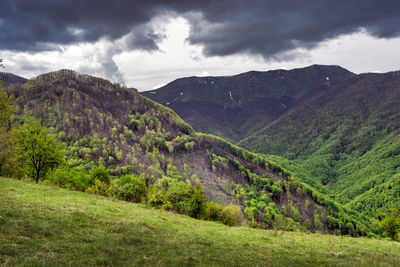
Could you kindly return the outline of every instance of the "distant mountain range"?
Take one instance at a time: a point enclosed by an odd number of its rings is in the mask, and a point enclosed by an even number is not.
[[[224,77],[193,77],[178,79],[159,89],[142,94],[173,109],[196,129],[215,134],[236,142],[240,146],[254,152],[279,156],[284,158],[268,156],[272,159],[301,176],[311,184],[344,204],[368,215],[381,218],[390,208],[400,205],[400,72],[392,72],[383,74],[371,73],[357,75],[337,66],[315,65],[301,69],[268,71],[264,72],[249,72],[234,76]]]
[[[5,86],[7,86],[11,84],[21,84],[26,82],[27,80],[27,79],[13,74],[11,73],[4,72],[0,72],[0,78],[2,82],[3,82]]]
[[[328,89],[335,84],[355,75],[349,71],[338,66],[331,66],[313,65],[305,68],[290,70],[275,70],[263,72],[252,71],[233,76],[215,77],[189,77],[176,80],[156,90],[142,92],[143,95],[173,109],[180,116],[197,130],[202,132],[215,134],[232,141],[236,142],[248,136],[272,122],[288,111],[300,101]]]

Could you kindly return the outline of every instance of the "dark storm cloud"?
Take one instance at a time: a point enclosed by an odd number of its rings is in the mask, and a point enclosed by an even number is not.
[[[2,0],[0,4],[0,49],[23,50],[43,50],[50,49],[52,44],[66,44],[84,41],[95,41],[103,37],[114,40],[126,35],[127,48],[132,49],[151,50],[158,49],[157,44],[164,36],[155,33],[146,24],[155,16],[167,13],[184,15],[191,23],[190,43],[203,45],[205,54],[210,55],[226,55],[238,53],[247,53],[260,54],[267,58],[275,56],[297,47],[311,47],[326,39],[364,29],[373,35],[382,38],[394,37],[400,35],[400,0],[339,0],[335,1],[315,0],[219,0],[212,1],[180,0],[165,1],[159,0],[134,1],[128,0],[70,0],[66,1],[56,0]]]
[[[189,39],[191,43],[204,45],[206,55],[228,55],[236,53],[251,53],[260,54],[267,58],[271,57],[298,47],[309,48],[315,46],[320,42],[340,35],[354,32],[364,29],[374,36],[385,38],[394,37],[400,35],[400,1],[342,0],[335,1],[313,0],[300,0],[290,1],[286,0],[270,1],[252,0],[254,1],[236,1],[228,8],[224,8],[224,2],[219,2],[201,14],[188,15],[193,24]],[[228,6],[228,0],[225,4]]]

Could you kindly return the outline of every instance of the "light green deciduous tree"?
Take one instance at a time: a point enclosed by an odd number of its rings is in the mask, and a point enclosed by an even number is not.
[[[47,128],[41,126],[41,122],[36,119],[28,119],[17,131],[16,138],[17,136],[17,157],[19,162],[25,166],[34,170],[36,184],[42,175],[44,175],[48,168],[55,167],[61,164],[64,159],[64,149],[62,143],[58,142],[55,135],[51,134]]]

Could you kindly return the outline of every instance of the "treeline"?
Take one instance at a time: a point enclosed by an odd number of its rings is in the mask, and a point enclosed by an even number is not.
[[[231,204],[225,207],[213,202],[206,202],[204,198],[204,193],[201,185],[198,180],[193,181],[189,180],[183,181],[177,177],[165,177],[156,181],[149,181],[145,173],[138,175],[124,175],[115,179],[111,179],[108,170],[103,167],[95,167],[89,173],[66,166],[63,166],[49,172],[44,181],[49,183],[56,184],[61,187],[77,190],[136,203],[145,203],[151,206],[175,212],[193,217],[199,219],[216,221],[220,221],[228,225],[234,226],[239,225],[242,221],[242,216],[240,207]]]

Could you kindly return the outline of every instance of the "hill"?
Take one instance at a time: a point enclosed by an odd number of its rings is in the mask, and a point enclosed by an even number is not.
[[[165,187],[175,181],[193,184],[199,181],[204,189],[206,198],[225,205],[232,203],[240,205],[248,221],[258,227],[294,230],[298,229],[323,232],[374,236],[377,232],[370,220],[347,208],[343,207],[304,183],[279,165],[233,145],[217,137],[197,133],[171,110],[140,95],[137,90],[110,83],[103,79],[81,74],[66,70],[41,75],[23,84],[10,85],[7,89],[14,98],[18,109],[17,123],[24,120],[23,115],[33,115],[41,119],[43,124],[51,128],[66,145],[67,164],[75,169],[86,171],[100,165],[106,166],[115,178],[125,174],[134,174],[143,178],[147,185],[160,181]]]
[[[26,82],[27,80],[27,79],[13,74],[11,73],[4,72],[0,72],[0,80],[5,84],[3,85],[7,86],[11,84],[22,84]]]
[[[399,244],[395,242],[363,238],[338,237],[338,236],[252,229],[226,226],[218,223],[195,220],[189,217],[150,208],[143,205],[124,202],[84,193],[0,177],[0,266],[96,266],[100,265],[111,266],[230,266],[303,266],[307,265],[342,266],[396,266],[400,265]]]
[[[338,82],[353,76],[354,74],[338,66],[314,65],[304,68],[289,70],[276,70],[263,72],[253,71],[233,76],[215,77],[193,77],[178,79],[158,89],[140,93],[145,96],[172,109],[181,117],[198,131],[215,134],[232,141],[236,142],[262,128],[289,110],[304,97],[309,97],[320,91],[326,90]]]
[[[252,151],[278,155],[295,161],[319,183],[325,187],[324,191],[342,203],[346,203],[350,206],[367,215],[381,218],[390,208],[395,207],[400,203],[399,195],[400,191],[398,176],[400,169],[400,138],[399,134],[400,120],[400,72],[391,72],[383,74],[372,73],[357,75],[330,88],[300,103],[289,112],[253,135],[241,141],[239,145]]]

